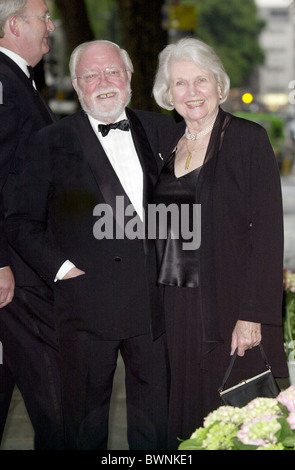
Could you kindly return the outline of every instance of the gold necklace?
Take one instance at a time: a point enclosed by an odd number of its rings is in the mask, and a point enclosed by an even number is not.
[[[191,134],[188,129],[188,127],[186,127],[185,132],[185,140],[188,154],[185,161],[185,170],[188,170],[192,157],[192,152],[196,150],[197,149],[194,149],[190,151],[188,145],[188,140],[194,141],[201,137],[202,137],[208,134],[213,128],[215,122],[215,118],[210,125],[207,128],[200,132],[196,134]]]
[[[188,141],[189,140],[185,139],[186,146],[188,154],[185,161],[185,170],[188,170],[191,162],[192,156],[192,152],[195,152],[200,150],[204,148],[205,147],[204,144],[199,145],[198,147],[191,150],[190,150],[188,145]]]
[[[188,154],[185,161],[185,170],[188,170],[189,168],[190,163],[191,161],[192,155],[190,150],[189,149],[188,145],[188,141],[189,140],[185,139],[187,149],[188,153]]]
[[[191,162],[192,156],[192,152],[195,152],[201,150],[204,146],[205,145],[200,145],[200,146],[191,150],[189,149],[188,142],[189,141],[185,140],[186,144],[186,146],[188,154],[185,161],[185,170],[188,170]]]

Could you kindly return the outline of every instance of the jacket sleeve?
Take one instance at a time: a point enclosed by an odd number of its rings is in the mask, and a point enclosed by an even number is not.
[[[284,234],[283,229],[283,213],[280,175],[276,159],[266,132],[263,128],[259,127],[254,134],[250,154],[246,157],[250,162],[247,174],[247,211],[248,215],[247,260],[245,267],[245,284],[241,290],[240,319],[274,325],[280,325],[282,320],[283,267]]]
[[[5,207],[3,196],[3,190],[7,181],[10,169],[13,164],[13,159],[19,136],[19,122],[17,108],[17,93],[12,91],[11,85],[7,76],[0,74],[1,87],[0,106],[0,120],[1,124],[0,133],[0,267],[8,266],[10,262],[9,258],[8,243],[4,227]]]
[[[12,198],[9,204],[5,225],[6,230],[9,241],[14,248],[23,258],[48,284],[52,284],[59,269],[66,259],[65,254],[58,249],[54,242],[49,242],[48,231],[48,215],[51,209],[51,202],[54,194],[53,173],[53,166],[54,156],[50,147],[51,140],[46,138],[47,129],[52,126],[48,126],[48,128],[41,130],[33,135],[23,170],[18,176]]]

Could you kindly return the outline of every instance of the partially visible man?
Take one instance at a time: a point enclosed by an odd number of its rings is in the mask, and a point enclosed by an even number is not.
[[[61,431],[57,344],[52,312],[52,292],[44,282],[21,258],[8,244],[3,226],[3,222],[12,193],[17,174],[21,172],[32,133],[54,122],[54,117],[36,89],[31,75],[32,69],[49,50],[48,39],[49,35],[55,28],[50,18],[48,7],[44,0],[0,0],[0,78],[2,91],[0,105],[0,280],[0,338],[3,348],[3,364],[0,364],[0,439],[1,439],[15,383],[19,387],[35,431],[35,449],[55,449],[61,447]]]
[[[155,250],[152,242],[144,238],[144,216],[150,194],[162,165],[161,157],[158,153],[158,137],[171,123],[171,116],[125,108],[130,99],[133,67],[129,55],[116,44],[105,41],[96,41],[80,45],[72,54],[70,66],[74,86],[84,110],[66,118],[39,132],[30,151],[30,159],[19,179],[13,203],[7,219],[7,228],[11,242],[26,260],[54,289],[55,314],[58,319],[66,443],[68,449],[107,449],[109,408],[114,375],[120,350],[125,365],[128,439],[130,450],[166,449],[167,417],[167,369],[165,360],[164,329],[159,290],[156,285],[156,271]]]

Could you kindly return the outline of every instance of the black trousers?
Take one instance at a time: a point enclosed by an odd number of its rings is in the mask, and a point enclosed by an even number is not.
[[[116,369],[119,350],[123,359],[125,367],[126,402],[127,408],[127,428],[129,448],[133,450],[167,449],[167,367],[165,354],[165,335],[152,342],[150,335],[143,335],[118,341],[103,341],[84,331],[69,332],[61,334],[61,359],[62,381],[66,444],[66,448],[72,450],[107,450],[109,412],[114,373]]]
[[[14,386],[17,385],[23,397],[35,434],[35,450],[55,450],[63,448],[63,430],[61,405],[58,341],[55,329],[53,313],[53,299],[51,290],[45,286],[36,287],[16,287],[14,301],[0,311],[0,339],[3,351],[3,362],[0,366],[0,438],[3,432]]]

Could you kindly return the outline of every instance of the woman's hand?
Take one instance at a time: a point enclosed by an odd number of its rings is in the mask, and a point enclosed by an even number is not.
[[[238,320],[236,324],[232,334],[231,351],[232,356],[238,347],[238,356],[244,356],[246,350],[259,345],[262,339],[261,332],[261,323],[250,322]]]

